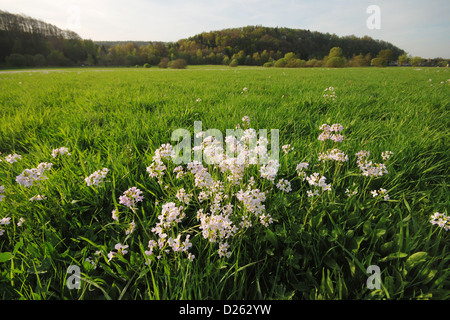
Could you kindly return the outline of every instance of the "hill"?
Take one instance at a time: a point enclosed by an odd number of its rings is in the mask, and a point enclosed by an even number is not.
[[[300,29],[256,26],[248,26],[241,28],[234,28],[202,33],[186,39],[180,40],[175,44],[179,52],[184,53],[189,56],[196,54],[206,57],[212,53],[225,55],[231,58],[235,54],[239,55],[240,64],[256,64],[263,63],[270,59],[279,59],[287,53],[292,52],[300,59],[306,60],[315,59],[323,59],[333,47],[340,47],[344,57],[350,58],[354,55],[365,55],[370,54],[373,58],[382,50],[390,49],[395,58],[403,54],[403,50],[390,43],[365,36],[361,38],[352,35],[342,37],[332,34]]]
[[[75,32],[61,29],[55,26],[31,17],[0,11],[0,67],[67,66],[87,65],[98,66],[131,66],[154,65],[167,66],[170,60],[183,59],[189,64],[261,65],[283,67],[297,67],[330,66],[334,67],[351,66],[369,66],[375,57],[381,58],[375,61],[380,65],[396,61],[400,55],[404,54],[403,50],[390,43],[368,37],[345,36],[341,37],[333,34],[307,30],[276,27],[250,26],[205,32],[175,42],[143,41],[95,41],[83,39]],[[330,53],[333,48],[339,55],[331,58]],[[448,61],[432,61],[428,64],[440,63],[445,65]]]

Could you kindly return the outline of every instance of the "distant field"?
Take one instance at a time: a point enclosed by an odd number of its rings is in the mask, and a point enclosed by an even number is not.
[[[96,68],[0,71],[0,299],[450,299],[449,213],[450,139],[450,71],[446,68],[402,68],[288,69],[252,67],[196,66],[184,70],[131,68]],[[203,164],[214,182],[222,181],[223,189],[199,186],[195,173],[183,164],[184,177],[176,178],[176,165],[163,157],[165,168],[160,180],[149,175],[155,152],[162,144],[170,143],[173,130],[184,128],[194,135],[194,121],[201,121],[203,130],[215,128],[224,133],[238,125],[247,130],[245,116],[249,116],[251,129],[279,129],[280,165],[273,183],[262,175],[262,164],[249,165],[236,184],[230,183],[232,168],[225,172],[214,166]],[[318,140],[323,124],[341,124],[344,141]],[[253,211],[252,204],[261,200],[254,195],[251,205],[241,198],[244,192],[257,189],[265,192],[263,213]],[[168,202],[177,206],[169,212],[180,219],[166,224],[165,239],[153,229],[163,218]],[[143,201],[136,196],[134,206],[126,206],[120,197],[132,186],[142,191]],[[84,179],[103,167],[109,170],[98,185],[88,185]],[[367,167],[383,164],[387,170],[378,176],[364,175],[359,160]],[[339,149],[349,160],[319,159],[319,154]],[[330,190],[309,181],[315,172],[325,177]],[[71,265],[80,272],[81,283],[67,270]],[[191,202],[180,200],[180,188],[191,195]],[[284,191],[278,185],[281,179],[288,181],[292,190]],[[69,153],[52,156],[53,150],[66,146]],[[370,156],[363,159],[355,155],[362,150],[370,151]],[[281,147],[288,144],[294,149],[285,155]],[[393,152],[389,159],[381,157],[386,150]],[[429,222],[437,211],[443,215],[435,215],[435,225]],[[22,178],[27,176],[31,179],[28,187]],[[301,170],[297,165],[305,162],[309,165]],[[233,205],[229,216],[225,205]],[[202,202],[202,192],[210,194]]]

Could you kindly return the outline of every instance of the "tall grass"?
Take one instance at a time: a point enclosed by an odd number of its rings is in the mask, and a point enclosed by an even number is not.
[[[449,175],[449,72],[445,69],[410,68],[292,69],[194,67],[182,70],[136,69],[73,69],[0,74],[0,185],[5,186],[4,199],[0,203],[0,218],[11,217],[11,224],[0,226],[5,232],[0,238],[0,298],[5,299],[386,299],[448,299],[450,295],[448,232],[428,221],[434,212],[446,213],[449,203],[448,179]],[[204,240],[197,232],[195,211],[187,211],[187,222],[182,227],[192,234],[194,261],[173,254],[148,263],[144,253],[163,204],[176,190],[176,183],[165,190],[146,171],[157,147],[170,141],[174,129],[185,128],[194,133],[194,121],[202,121],[202,128],[233,129],[243,116],[249,116],[254,129],[279,129],[281,145],[290,144],[295,151],[281,156],[279,176],[290,181],[293,189],[290,193],[275,193],[266,203],[267,211],[273,215],[275,223],[239,235],[232,244],[232,255],[228,259],[217,256],[217,245]],[[325,146],[317,139],[322,123],[342,123],[346,139],[338,147],[350,157],[341,167],[331,163],[322,164],[316,159]],[[332,191],[312,201],[307,195],[310,186],[295,173],[297,164],[305,161],[325,175],[332,186]],[[395,152],[388,162],[388,174],[375,179],[362,176],[354,155],[361,150],[370,150],[374,162],[381,162],[381,152],[388,150]],[[19,185],[14,179],[25,169],[34,168],[41,162],[52,162],[53,166],[39,186],[28,188]],[[144,200],[136,214],[120,205],[118,197],[133,185],[144,192]],[[110,170],[104,182],[97,187],[88,187],[83,179],[104,166]],[[78,265],[82,273],[81,288],[70,290],[67,286],[69,265]],[[367,285],[370,265],[380,266],[380,289],[370,289]],[[109,260],[107,255],[117,243],[127,243],[129,252]],[[63,146],[69,149],[71,156],[51,158],[52,150]],[[369,191],[387,189],[390,201],[375,199]],[[336,100],[323,98],[324,88],[334,87]],[[117,208],[126,213],[115,223],[110,213]],[[16,153],[23,158],[10,165],[4,157]],[[133,219],[138,229],[128,236],[125,231]],[[46,195],[45,201],[28,201],[37,194]],[[347,197],[346,188],[359,190],[356,196]],[[26,219],[22,226],[17,225],[20,218]]]

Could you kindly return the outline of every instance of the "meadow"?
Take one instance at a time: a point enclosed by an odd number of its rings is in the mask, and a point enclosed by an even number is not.
[[[449,208],[450,144],[450,71],[446,68],[311,68],[297,69],[246,67],[198,66],[180,70],[149,68],[94,68],[5,71],[0,74],[0,299],[78,299],[171,300],[282,299],[305,300],[328,299],[450,299]],[[203,130],[215,128],[223,133],[238,126],[244,130],[244,138],[237,142],[246,152],[245,139],[260,129],[279,130],[279,162],[273,165],[248,162],[239,166],[236,162],[175,164],[170,157],[177,142],[170,139],[175,129],[184,128],[194,136],[194,121],[201,121]],[[204,139],[203,151],[215,156],[221,141]]]

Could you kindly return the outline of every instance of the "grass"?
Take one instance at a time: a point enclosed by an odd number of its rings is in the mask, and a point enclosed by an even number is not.
[[[446,213],[450,200],[448,187],[449,167],[449,71],[442,68],[411,68],[283,69],[243,67],[198,66],[183,70],[137,69],[57,69],[0,74],[0,184],[5,187],[5,198],[0,203],[0,218],[11,217],[11,224],[0,226],[5,232],[0,238],[0,299],[450,299],[449,233],[428,221],[434,212]],[[268,228],[257,224],[251,231],[240,233],[230,241],[231,256],[227,259],[217,256],[217,245],[202,238],[195,217],[196,205],[188,207],[185,220],[175,230],[192,236],[192,251],[196,257],[192,262],[177,254],[167,254],[147,265],[144,252],[164,202],[173,200],[179,184],[172,180],[164,190],[146,172],[156,149],[163,143],[171,142],[171,132],[181,127],[194,133],[194,121],[202,121],[202,129],[215,128],[223,132],[241,122],[242,116],[249,116],[254,129],[279,129],[280,145],[291,144],[295,151],[280,157],[279,177],[290,180],[293,190],[288,193],[273,192],[264,205],[275,221]],[[341,167],[331,163],[321,164],[316,160],[325,145],[317,139],[322,123],[342,123],[346,140],[338,146],[350,157]],[[306,194],[310,187],[296,175],[296,164],[308,162],[331,182],[333,190],[311,201]],[[381,162],[381,152],[388,150],[395,152],[388,162],[388,174],[375,179],[362,176],[354,154],[361,150],[370,150],[374,162]],[[22,187],[14,180],[25,168],[34,168],[43,161],[54,163],[41,186]],[[136,214],[120,205],[118,197],[133,185],[144,191],[144,199]],[[87,187],[83,178],[104,167],[111,171],[99,187]],[[70,265],[80,266],[81,288],[69,290],[67,283],[71,275],[66,271]],[[370,289],[367,285],[370,265],[379,266],[380,289]],[[108,261],[107,255],[117,242],[129,244],[128,253]],[[381,188],[388,190],[390,201],[374,199],[369,191]],[[71,157],[51,158],[52,149],[68,147]],[[324,89],[334,86],[337,97],[334,101],[324,98]],[[5,162],[5,155],[19,153],[23,158],[12,164]],[[111,217],[111,210],[119,208],[122,218],[118,224]],[[345,195],[345,188],[358,188],[358,194],[350,198]],[[137,231],[127,236],[125,231],[134,219]],[[28,201],[37,194],[46,195],[45,201]],[[22,227],[16,226],[20,218],[26,219]],[[95,268],[86,258],[96,262]],[[195,190],[191,181],[188,190]]]

